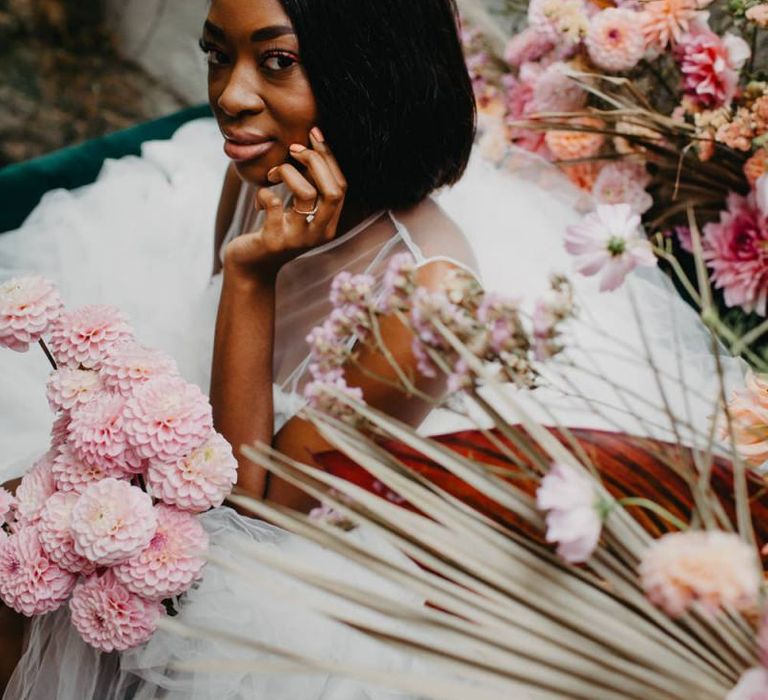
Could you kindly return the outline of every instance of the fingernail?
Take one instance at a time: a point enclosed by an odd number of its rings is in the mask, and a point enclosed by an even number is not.
[[[306,147],[303,145],[296,143],[297,144],[292,144],[289,148],[290,151],[294,153],[300,153],[306,150]]]
[[[320,143],[325,143],[325,138],[321,130],[317,127],[313,127],[311,131],[312,136]]]

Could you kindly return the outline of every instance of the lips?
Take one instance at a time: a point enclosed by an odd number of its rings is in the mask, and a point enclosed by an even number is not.
[[[275,144],[274,140],[262,134],[224,130],[223,134],[225,138],[224,150],[227,156],[234,161],[245,161],[260,157],[268,151]]]

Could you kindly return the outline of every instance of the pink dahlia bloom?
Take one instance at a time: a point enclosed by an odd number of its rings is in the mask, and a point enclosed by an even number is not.
[[[124,430],[124,420],[123,416],[127,400],[119,395],[103,392],[88,403],[74,410],[69,428],[69,443],[77,457],[106,473],[113,473],[121,471],[128,473],[140,473],[145,466],[144,462],[129,445]]]
[[[504,57],[509,65],[516,68],[527,62],[537,61],[552,50],[555,46],[551,36],[533,27],[529,27],[514,35],[506,45]]]
[[[5,489],[0,487],[0,529],[5,524],[11,520],[16,507],[17,502],[14,496],[10,492]]]
[[[50,432],[51,438],[51,449],[54,453],[57,452],[60,447],[67,442],[69,435],[69,425],[71,421],[71,416],[66,411],[59,414],[54,421]]]
[[[685,33],[689,31],[700,10],[710,4],[711,0],[650,0],[643,5],[642,22],[647,44],[655,49],[664,50],[669,44],[678,42]]]
[[[108,570],[100,575],[94,574],[76,586],[69,604],[72,622],[86,643],[103,652],[123,651],[140,645],[148,641],[157,628],[157,622],[164,613],[162,605],[154,601],[150,601],[129,592],[115,577],[112,571]]]
[[[643,164],[625,161],[614,163],[608,163],[602,168],[595,181],[592,193],[595,201],[601,204],[628,204],[633,213],[643,214],[653,205],[653,198],[645,189],[650,183],[651,179]]]
[[[63,367],[51,373],[47,383],[47,392],[49,405],[54,412],[67,411],[88,402],[92,398],[103,390],[103,383],[98,373],[90,370],[82,370]]]
[[[562,558],[571,563],[580,563],[588,561],[598,544],[602,527],[602,520],[599,510],[599,497],[593,480],[568,465],[555,463],[548,474],[543,478],[537,493],[537,505],[539,509],[547,511],[546,522],[547,528],[546,541],[558,543],[557,552]]]
[[[55,493],[48,499],[37,528],[41,545],[51,561],[63,569],[75,574],[85,573],[89,574],[95,569],[95,565],[76,553],[74,547],[74,541],[70,526],[72,509],[79,499],[79,495],[75,493]]]
[[[43,509],[47,500],[55,491],[55,484],[52,471],[54,453],[49,451],[33,465],[31,469],[24,475],[16,491],[17,504],[16,509],[17,518],[21,526],[34,525],[39,521]]]
[[[619,72],[631,70],[645,54],[646,44],[640,15],[628,9],[608,8],[592,17],[585,42],[591,60],[597,67],[607,71]]]
[[[182,510],[192,512],[202,512],[221,505],[230,492],[237,479],[237,464],[230,445],[219,433],[212,433],[208,440],[189,454],[173,463],[150,461],[147,472],[147,483],[155,497]]]
[[[627,203],[616,205],[600,205],[579,224],[569,227],[566,232],[565,245],[567,251],[576,256],[576,269],[588,277],[602,272],[600,291],[610,291],[620,286],[629,272],[639,265],[652,266],[657,263],[650,244],[641,231],[639,215],[632,212],[631,208]]]
[[[742,674],[738,683],[728,694],[724,700],[768,700],[768,669],[761,667],[756,667],[747,670]]]
[[[747,376],[745,389],[735,392],[728,405],[731,420],[730,425],[724,415],[721,419],[720,426],[722,437],[727,438],[730,430],[735,447],[742,459],[756,470],[764,471],[768,456],[768,377],[750,372]]]
[[[178,368],[175,361],[170,357],[159,351],[147,348],[133,341],[127,341],[112,347],[108,352],[102,364],[100,373],[107,388],[126,397],[130,396],[135,389],[152,379],[162,376],[169,375],[174,376],[178,375]]]
[[[564,63],[558,62],[550,65],[538,76],[533,84],[533,90],[530,108],[530,113],[563,112],[576,111],[586,106],[587,94],[577,82],[568,76],[568,66]]]
[[[126,482],[109,478],[89,486],[80,496],[72,511],[71,524],[76,553],[99,565],[110,566],[129,558],[147,546],[156,532],[157,520],[149,495]]]
[[[719,222],[706,224],[703,231],[704,257],[713,273],[712,278],[716,288],[723,290],[726,306],[739,306],[748,312],[755,312],[762,316],[766,316],[768,296],[768,222],[765,215],[759,210],[754,194],[744,197],[731,193],[728,198],[727,209],[721,213]]]
[[[683,90],[697,105],[705,109],[713,109],[730,103],[736,94],[740,71],[750,54],[750,48],[744,40],[732,34],[727,34],[721,38],[702,21],[692,23],[691,30],[680,38],[675,52],[683,77]]]
[[[106,478],[124,479],[128,477],[127,473],[110,462],[103,460],[96,462],[86,461],[76,454],[71,445],[65,444],[60,447],[52,465],[52,471],[55,485],[57,490],[68,493],[72,492],[80,494],[91,484]]]
[[[62,314],[52,329],[50,341],[51,349],[57,362],[61,366],[90,369],[99,369],[104,358],[111,347],[119,342],[132,339],[133,333],[124,315],[114,307],[102,305],[90,305]]]
[[[148,599],[160,600],[180,595],[189,589],[193,582],[201,578],[208,546],[208,536],[195,516],[162,504],[155,507],[158,524],[157,532],[147,547],[126,561],[113,568],[114,575],[129,591]]]
[[[668,534],[654,541],[642,556],[639,571],[643,588],[649,600],[673,617],[682,615],[695,603],[700,605],[706,612],[713,615],[725,608],[745,610],[757,605],[761,576],[756,564],[756,552],[735,534],[718,531],[689,531]]]
[[[197,386],[175,377],[161,377],[148,382],[137,390],[134,396],[128,400],[124,414],[124,429],[130,444],[141,457],[152,460],[174,463],[201,445],[209,438],[213,425],[211,408],[207,399]]]
[[[30,345],[36,343],[46,334],[62,312],[63,303],[53,283],[39,276],[17,277],[0,284],[0,347],[6,347],[19,352],[27,351]]]
[[[45,552],[40,542],[37,526],[24,528],[0,542],[0,597],[9,607],[28,617],[39,615],[56,610],[67,600],[75,585],[76,577],[55,564]]]

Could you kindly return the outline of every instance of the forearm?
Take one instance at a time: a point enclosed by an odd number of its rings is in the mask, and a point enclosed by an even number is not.
[[[259,497],[264,494],[265,472],[251,463],[240,452],[241,447],[258,441],[271,443],[273,427],[272,382],[272,362],[274,338],[274,279],[269,276],[260,277],[256,275],[244,276],[232,273],[225,269],[222,292],[218,311],[215,335],[211,387],[211,398],[215,427],[232,445],[239,463],[238,485]]]

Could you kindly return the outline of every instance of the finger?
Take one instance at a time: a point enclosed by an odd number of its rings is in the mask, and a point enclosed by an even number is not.
[[[323,155],[335,179],[342,188],[346,191],[347,183],[342,171],[333,153],[328,145],[322,132],[318,127],[314,127],[310,132],[310,142],[314,150]]]
[[[318,190],[293,166],[288,164],[284,164],[272,169],[268,174],[269,181],[273,183],[284,182],[292,193],[294,201],[297,207],[303,210],[311,210],[318,198]]]
[[[322,199],[336,206],[340,205],[344,197],[344,190],[338,182],[330,169],[327,159],[322,154],[298,144],[293,144],[290,148],[292,156],[296,161],[305,166]]]
[[[260,208],[265,214],[263,226],[264,231],[279,231],[282,223],[283,212],[283,202],[279,196],[267,187],[260,187],[257,193],[256,198]]]

